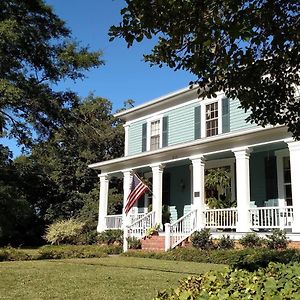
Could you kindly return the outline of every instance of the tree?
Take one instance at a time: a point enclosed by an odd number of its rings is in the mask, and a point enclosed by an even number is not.
[[[112,115],[112,104],[108,100],[91,95],[82,101],[79,101],[78,107],[70,109],[70,117],[67,123],[54,131],[52,137],[47,141],[42,141],[33,147],[32,152],[31,159],[42,166],[43,173],[47,176],[52,183],[52,189],[53,193],[47,197],[46,203],[47,207],[45,211],[44,218],[47,222],[53,222],[54,220],[75,217],[79,217],[81,213],[90,220],[93,220],[98,212],[99,180],[96,171],[87,168],[88,164],[102,160],[106,160],[122,156],[124,145],[124,134],[123,123]],[[118,187],[118,181],[111,187]]]
[[[214,96],[217,91],[224,91],[227,97],[239,99],[243,108],[250,111],[249,121],[263,126],[280,124],[286,125],[295,138],[300,139],[300,106],[299,93],[296,88],[300,85],[299,68],[299,53],[300,49],[299,32],[299,13],[300,5],[298,1],[276,0],[250,0],[246,1],[224,0],[167,0],[163,1],[155,0],[126,0],[127,6],[121,10],[122,22],[117,26],[111,26],[110,31],[111,40],[117,37],[124,38],[130,48],[134,42],[140,42],[145,38],[150,39],[157,37],[157,42],[150,54],[144,56],[145,60],[160,67],[164,64],[176,70],[181,69],[189,71],[196,76],[196,80],[190,84],[199,84],[199,97]]]
[[[61,80],[68,78],[74,80],[84,78],[84,71],[99,66],[104,63],[100,60],[101,52],[92,52],[86,47],[82,47],[72,38],[70,30],[66,26],[63,20],[53,13],[52,9],[41,0],[28,0],[24,1],[10,0],[1,0],[0,5],[0,135],[14,136],[21,144],[30,145],[34,137],[41,139],[51,136],[51,129],[63,125],[68,117],[69,107],[78,105],[76,96],[71,92],[57,92],[51,88]],[[31,134],[34,129],[36,134]]]

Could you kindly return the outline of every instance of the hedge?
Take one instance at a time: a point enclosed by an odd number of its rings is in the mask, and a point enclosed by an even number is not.
[[[240,250],[203,250],[192,248],[179,248],[165,252],[158,252],[160,253],[141,251],[136,251],[132,250],[122,254],[124,256],[132,256],[139,257],[181,261],[190,261],[204,263],[226,264],[234,268],[245,269],[251,271],[256,270],[261,267],[266,267],[271,262],[281,263],[300,262],[300,251],[293,249],[287,249],[282,251],[265,249],[249,249],[251,248]]]
[[[90,245],[78,246],[74,245],[52,246],[48,245],[40,248],[34,253],[31,251],[26,252],[26,249],[17,249],[9,247],[0,249],[0,261],[6,261],[29,260],[54,259],[73,258],[86,258],[101,257],[105,257],[112,254],[120,254],[122,251],[122,247],[117,245],[102,246],[96,245]]]

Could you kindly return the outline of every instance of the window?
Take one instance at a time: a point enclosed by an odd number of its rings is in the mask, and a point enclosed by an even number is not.
[[[156,120],[156,121],[151,122],[150,129],[150,150],[154,150],[159,149],[160,145],[160,120]]]
[[[214,102],[206,105],[206,111],[205,109],[206,115],[206,135],[207,137],[217,135],[218,133],[218,102]]]
[[[290,163],[290,158],[288,157],[283,157],[283,177],[284,181],[283,186],[284,184],[284,190],[287,207],[292,205],[292,189],[291,182]]]

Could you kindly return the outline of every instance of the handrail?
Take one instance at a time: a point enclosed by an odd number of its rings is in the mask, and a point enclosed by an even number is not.
[[[171,224],[165,224],[166,229],[165,244],[165,250],[168,250],[173,248],[180,244],[182,242],[189,236],[197,229],[197,209],[194,209]]]
[[[127,238],[129,237],[133,237],[140,238],[144,237],[146,232],[148,228],[150,228],[154,226],[155,218],[155,211],[151,211],[139,219],[135,221],[131,224],[126,226],[124,229],[123,250],[125,253],[128,249],[128,243]]]

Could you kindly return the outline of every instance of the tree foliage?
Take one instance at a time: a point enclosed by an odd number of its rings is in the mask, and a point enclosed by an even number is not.
[[[263,126],[280,124],[286,125],[295,138],[300,138],[300,104],[297,89],[300,83],[299,72],[299,12],[300,6],[298,1],[274,0],[249,0],[245,1],[225,0],[176,0],[154,1],[142,0],[126,0],[126,6],[121,10],[122,22],[117,26],[112,26],[110,30],[111,40],[117,37],[123,38],[130,48],[134,42],[141,42],[144,38],[151,39],[157,36],[157,42],[151,53],[143,56],[152,65],[165,65],[176,70],[181,69],[189,71],[196,76],[196,80],[190,84],[199,84],[199,96],[214,96],[217,91],[224,91],[227,97],[239,99],[243,108],[251,112],[248,120]]]
[[[100,51],[92,52],[86,47],[82,47],[71,37],[71,32],[60,18],[52,11],[51,7],[47,5],[41,0],[28,0],[24,1],[10,0],[1,0],[0,5],[0,136],[6,135],[16,137],[20,143],[29,145],[32,141],[33,137],[42,138],[51,136],[51,129],[63,125],[68,115],[68,107],[77,105],[77,99],[72,92],[58,92],[53,90],[53,86],[63,79],[70,79],[74,80],[84,77],[84,71],[102,64]],[[32,133],[32,129],[36,130],[34,136]]]
[[[44,234],[45,226],[58,220],[73,218],[78,218],[95,230],[98,215],[99,179],[96,171],[87,168],[90,163],[122,156],[123,152],[124,135],[122,122],[112,116],[112,104],[108,100],[91,95],[79,103],[75,108],[69,108],[69,114],[68,123],[53,130],[51,137],[46,141],[41,141],[33,146],[30,156],[21,156],[13,160],[8,149],[4,147],[0,147],[0,245],[9,243],[16,246],[23,244],[34,244],[42,242],[41,236]],[[122,202],[119,194],[122,187],[120,180],[114,179],[111,183],[109,213],[118,213]]]

